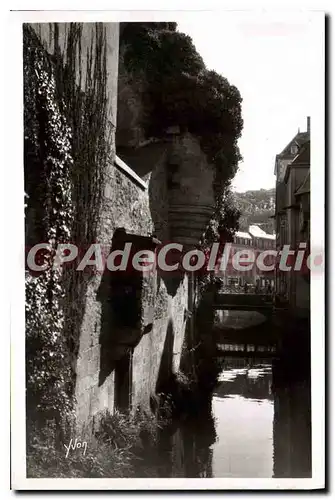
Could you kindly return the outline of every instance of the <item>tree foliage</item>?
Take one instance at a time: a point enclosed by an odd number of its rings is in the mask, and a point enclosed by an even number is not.
[[[241,157],[237,142],[242,130],[243,124],[241,113],[241,97],[237,88],[229,83],[227,79],[215,72],[208,70],[192,42],[190,37],[177,31],[175,23],[126,23],[121,26],[120,47],[130,79],[141,83],[138,87],[141,99],[146,109],[143,126],[148,137],[160,137],[169,126],[177,125],[198,137],[203,150],[207,155],[209,162],[215,166],[215,193],[220,197],[235,174]]]
[[[202,243],[203,248],[209,248],[215,242],[219,242],[223,245],[233,240],[234,233],[239,230],[239,224],[241,213],[239,209],[237,208],[233,194],[228,187],[225,193],[221,198],[220,202],[216,204],[215,211],[204,235]]]

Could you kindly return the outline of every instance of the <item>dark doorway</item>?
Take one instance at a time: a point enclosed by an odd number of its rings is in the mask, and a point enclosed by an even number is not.
[[[115,408],[120,411],[124,413],[128,412],[131,408],[132,390],[132,359],[133,355],[132,350],[129,350],[121,359],[116,362],[115,367]]]

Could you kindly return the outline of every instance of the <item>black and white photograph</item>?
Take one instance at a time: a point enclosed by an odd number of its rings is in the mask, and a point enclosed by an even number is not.
[[[12,165],[16,173],[22,235],[21,268],[17,271],[22,303],[11,311],[12,376],[12,487],[17,490],[98,489],[192,489],[237,490],[323,488],[325,471],[324,234],[324,127],[325,13],[302,10],[282,12],[223,10],[214,11],[140,12],[57,11],[12,12],[15,44],[22,53],[17,65],[22,104]]]

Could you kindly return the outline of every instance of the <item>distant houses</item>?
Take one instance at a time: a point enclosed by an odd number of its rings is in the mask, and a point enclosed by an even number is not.
[[[250,225],[247,231],[237,231],[234,236],[230,253],[231,257],[230,261],[232,261],[234,255],[238,252],[252,250],[254,257],[254,264],[249,263],[248,269],[242,270],[236,269],[233,265],[229,265],[224,272],[219,273],[221,278],[223,278],[225,285],[238,285],[243,286],[248,285],[252,285],[256,286],[258,281],[259,288],[263,288],[269,286],[274,287],[275,273],[275,264],[276,258],[272,255],[266,255],[264,259],[264,265],[272,270],[260,269],[256,262],[260,253],[270,250],[275,250],[276,235],[267,233],[256,225]]]

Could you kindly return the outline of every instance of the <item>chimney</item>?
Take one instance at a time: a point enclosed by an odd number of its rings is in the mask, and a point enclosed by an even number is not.
[[[309,135],[310,133],[310,116],[308,116],[307,119],[307,131]]]

